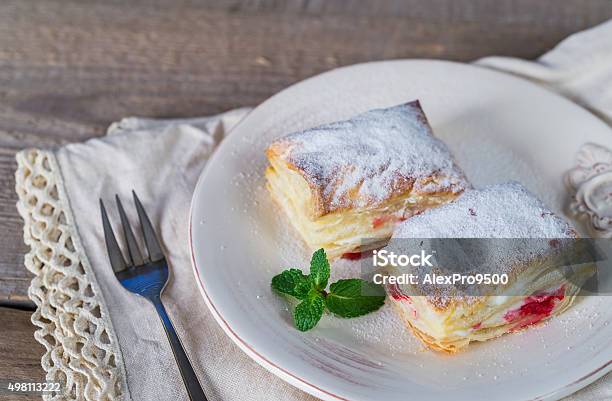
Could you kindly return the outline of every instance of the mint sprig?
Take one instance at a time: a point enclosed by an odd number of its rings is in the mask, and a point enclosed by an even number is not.
[[[295,308],[293,316],[295,327],[301,331],[307,331],[316,326],[326,309],[335,315],[345,318],[351,318],[361,316],[377,310],[385,303],[385,293],[382,286],[360,279],[342,279],[330,285],[329,291],[325,291],[330,277],[330,265],[324,250],[320,249],[313,253],[310,264],[310,273],[306,276],[301,270],[293,268],[286,270],[272,278],[271,287],[279,293],[289,295],[301,301]]]

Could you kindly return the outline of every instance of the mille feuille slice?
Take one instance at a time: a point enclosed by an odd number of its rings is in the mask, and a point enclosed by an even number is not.
[[[426,209],[444,204],[454,199],[470,185],[445,144],[434,136],[419,102],[414,101],[389,108],[369,111],[345,121],[336,122],[288,135],[273,142],[265,152],[270,164],[265,173],[268,191],[285,213],[288,219],[312,250],[324,248],[331,259],[345,254],[358,252],[382,246],[391,236],[396,223]],[[371,239],[366,245],[363,239]]]
[[[474,286],[456,286],[424,285],[419,278],[419,284],[387,284],[386,289],[405,323],[426,346],[436,350],[455,352],[465,347],[472,341],[485,341],[545,320],[566,310],[572,303],[581,287],[576,282],[560,272],[558,261],[559,249],[577,238],[575,230],[564,220],[545,207],[543,203],[519,184],[513,182],[465,192],[456,201],[418,215],[398,227],[389,246],[411,239],[472,238],[505,239],[501,241],[492,241],[485,255],[493,262],[485,269],[492,274],[508,274],[508,284],[496,288],[496,292],[483,296],[475,296]],[[587,277],[593,273],[594,265],[588,263],[579,267],[581,277]],[[397,276],[405,268],[393,267],[391,274]],[[425,268],[418,268],[420,276],[426,273]],[[527,239],[519,241],[509,239]]]

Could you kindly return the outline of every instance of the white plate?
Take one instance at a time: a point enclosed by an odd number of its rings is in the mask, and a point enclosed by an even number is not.
[[[295,386],[324,399],[373,400],[472,400],[484,398],[499,400],[556,400],[597,379],[612,368],[612,298],[598,297],[585,298],[565,314],[541,326],[470,347],[466,352],[451,357],[423,349],[388,308],[362,318],[345,320],[325,317],[314,330],[303,334],[294,329],[284,300],[270,292],[270,279],[288,266],[306,268],[309,257],[264,190],[265,148],[272,139],[294,131],[345,118],[367,110],[419,99],[437,136],[446,141],[475,186],[514,179],[519,180],[559,213],[567,199],[561,176],[573,165],[575,153],[584,142],[595,142],[612,148],[612,132],[605,124],[575,104],[524,80],[473,66],[440,61],[408,60],[361,64],[328,72],[290,87],[260,105],[239,124],[219,148],[201,176],[193,196],[191,215],[191,243],[194,268],[207,304],[224,330],[245,352],[263,366]],[[335,277],[355,275],[358,262],[342,261],[333,265]]]

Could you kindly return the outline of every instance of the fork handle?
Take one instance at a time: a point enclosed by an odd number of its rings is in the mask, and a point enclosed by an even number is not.
[[[172,323],[163,305],[159,296],[157,296],[151,300],[155,307],[160,317],[176,361],[188,394],[191,401],[207,401],[207,399],[188,358]]]

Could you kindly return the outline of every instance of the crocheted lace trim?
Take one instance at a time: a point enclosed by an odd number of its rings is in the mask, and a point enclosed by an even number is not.
[[[61,382],[62,393],[43,395],[44,400],[129,400],[124,366],[117,340],[101,292],[79,239],[65,194],[60,171],[54,156],[51,152],[31,149],[17,153],[16,189],[19,199],[17,208],[24,221],[24,241],[31,249],[25,256],[25,267],[35,275],[29,287],[29,296],[38,307],[32,316],[32,323],[38,327],[34,337],[47,349],[41,361],[48,382]]]

